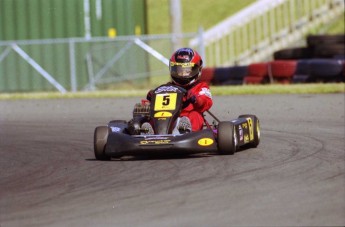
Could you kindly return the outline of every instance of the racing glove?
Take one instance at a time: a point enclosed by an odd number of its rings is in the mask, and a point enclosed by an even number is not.
[[[196,103],[197,99],[198,98],[194,95],[190,97],[188,97],[190,98],[186,101],[192,104]]]
[[[187,95],[186,99],[183,103],[183,108],[186,108],[188,105],[196,103],[197,99],[198,98],[194,95],[189,96]]]
[[[189,106],[187,105],[192,104],[195,110],[202,112],[204,112],[206,107],[207,107],[206,99],[204,95],[199,95],[201,96],[191,93],[190,92],[187,96],[187,101],[185,102],[189,103],[185,106]]]

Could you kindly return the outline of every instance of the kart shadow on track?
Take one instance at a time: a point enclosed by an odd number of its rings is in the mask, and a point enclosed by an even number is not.
[[[214,156],[211,154],[201,154],[203,153],[195,154],[175,154],[171,153],[173,154],[158,154],[154,155],[152,154],[131,156],[127,156],[116,159],[116,158],[110,159],[113,161],[139,161],[158,160],[173,160],[190,159],[194,159],[210,157]]]
[[[117,158],[112,158],[108,161],[122,162],[120,161],[138,161],[159,160],[176,160],[189,159],[210,158],[215,156],[218,154],[212,153],[190,153],[192,154],[176,153],[172,152],[167,154],[166,153],[146,154],[131,156],[124,156]],[[236,153],[244,151],[253,148],[249,145],[244,145],[237,150]],[[95,158],[87,158],[89,159],[84,159],[87,161],[100,161]]]
[[[161,154],[156,153],[158,154],[146,154],[130,156],[124,156],[117,158],[112,158],[108,161],[118,161],[116,162],[125,161],[138,161],[157,160],[170,160],[189,159],[193,159],[204,158],[213,157],[216,155],[212,153],[197,153],[193,154],[173,153],[165,154],[159,153]],[[84,160],[87,161],[99,161],[98,159],[94,158],[88,158]]]

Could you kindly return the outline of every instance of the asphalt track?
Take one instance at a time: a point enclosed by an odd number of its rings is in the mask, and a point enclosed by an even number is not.
[[[344,94],[328,94],[324,95],[273,95],[214,97],[213,111],[220,119],[229,120],[245,113],[255,114],[261,119],[262,137],[259,148],[240,151],[231,157],[208,154],[185,156],[126,157],[122,159],[105,162],[95,160],[93,154],[93,131],[96,126],[105,124],[112,119],[129,119],[134,103],[140,98],[106,99],[92,99],[0,101],[0,227],[22,226],[180,226],[345,226],[345,145]]]

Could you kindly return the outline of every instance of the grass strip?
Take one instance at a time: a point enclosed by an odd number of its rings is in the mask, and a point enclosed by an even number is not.
[[[316,94],[339,93],[345,93],[345,83],[330,83],[328,84],[301,84],[285,85],[281,84],[265,85],[257,85],[235,86],[226,86],[212,87],[212,94],[217,95],[251,95],[274,94]]]
[[[285,85],[281,84],[265,85],[256,85],[234,86],[211,86],[211,91],[213,96],[240,95],[252,95],[275,94],[318,94],[341,93],[345,93],[345,83],[328,83],[326,84],[295,84]],[[149,89],[136,89],[96,91],[88,92],[79,92],[62,94],[58,92],[44,92],[22,93],[4,93],[0,94],[0,100],[15,100],[38,99],[63,99],[86,98],[112,98],[135,97],[145,97]]]

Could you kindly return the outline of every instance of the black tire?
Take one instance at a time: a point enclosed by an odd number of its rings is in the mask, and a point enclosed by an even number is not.
[[[298,60],[296,70],[292,78],[292,83],[305,83],[309,81],[310,80],[309,65],[309,60]]]
[[[241,81],[241,85],[243,80],[243,79],[248,73],[248,67],[246,66],[233,66],[229,67],[220,67],[216,68],[214,72],[213,83],[217,85],[220,85],[227,84],[228,81]]]
[[[223,83],[221,84],[224,85],[243,85],[244,81],[245,80],[230,80],[226,81]]]
[[[344,34],[336,34],[334,35],[308,35],[307,38],[306,37],[308,47],[314,47],[319,45],[323,45],[340,44],[344,44],[345,42],[345,38]]]
[[[313,57],[316,58],[334,58],[334,56],[344,56],[345,54],[345,44],[331,44],[327,45],[323,44],[324,45],[319,45],[315,47]]]
[[[312,57],[313,52],[310,48],[306,47],[298,47],[296,48],[289,48],[276,51],[273,55],[275,61],[276,60],[294,60],[303,59],[307,59]]]
[[[94,133],[94,150],[95,158],[98,160],[109,160],[112,158],[110,157],[105,155],[105,149],[109,132],[109,128],[106,126],[98,126],[100,127],[96,127]]]
[[[300,75],[308,75],[309,73],[309,60],[298,60],[297,63],[295,74]]]
[[[250,144],[251,147],[255,148],[259,145],[260,141],[261,133],[260,126],[260,122],[258,118],[254,115],[251,115],[248,114],[244,115],[240,115],[239,118],[247,118],[249,117],[253,119],[254,139]]]
[[[338,60],[328,59],[312,59],[310,60],[309,61],[309,72],[312,77],[316,80],[321,78],[322,79],[332,79],[335,77],[340,76],[343,70],[343,66],[342,62]]]
[[[243,80],[243,79],[247,74],[248,76],[248,66],[231,66],[229,69],[229,79],[232,80]]]
[[[236,141],[237,141],[235,129],[234,124],[230,122],[220,122],[218,126],[218,150],[219,154],[226,155],[233,155],[236,151]]]

